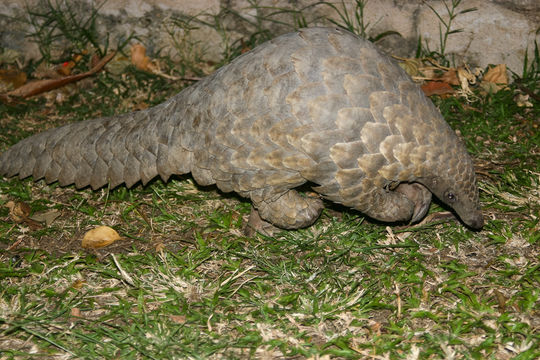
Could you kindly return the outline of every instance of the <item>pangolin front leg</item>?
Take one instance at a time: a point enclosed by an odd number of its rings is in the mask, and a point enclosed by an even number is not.
[[[354,208],[375,219],[386,222],[407,221],[415,222],[421,219],[427,213],[431,199],[431,193],[427,188],[420,184],[416,183],[402,183],[392,190],[378,187],[374,187],[364,192],[355,199],[352,199],[346,203],[351,204]]]
[[[295,229],[309,226],[319,217],[324,206],[320,198],[307,194],[301,194],[294,190],[290,190],[285,193],[262,199],[251,197],[255,208],[250,215],[250,225],[257,230],[261,230],[267,225],[260,222],[261,218],[283,229]],[[431,201],[431,192],[425,187],[418,183],[401,183],[393,190],[383,190],[373,189],[373,197],[377,200],[369,210],[363,211],[371,217],[383,221],[410,220],[411,224],[422,219],[428,211]]]
[[[253,205],[257,210],[260,217],[282,229],[294,229],[306,227],[314,223],[320,215],[324,206],[322,200],[318,197],[314,197],[310,195],[303,195],[294,190],[289,190],[283,193],[263,198],[252,197]]]
[[[413,223],[420,221],[427,213],[431,204],[432,194],[426,187],[418,183],[401,183],[394,191],[402,194],[408,198],[414,205],[413,210],[413,214],[410,222]]]

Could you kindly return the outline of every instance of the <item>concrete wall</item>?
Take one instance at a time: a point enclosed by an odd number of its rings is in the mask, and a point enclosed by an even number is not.
[[[212,60],[218,60],[226,50],[226,45],[245,36],[255,28],[230,12],[225,15],[224,8],[234,11],[245,19],[255,23],[258,15],[268,16],[273,10],[267,7],[278,7],[299,9],[304,8],[303,14],[311,25],[331,25],[322,18],[338,18],[332,7],[323,5],[313,6],[318,1],[308,0],[285,1],[281,0],[258,0],[259,8],[254,8],[249,0],[109,0],[105,2],[88,0],[69,0],[69,3],[80,8],[81,13],[88,13],[91,6],[100,6],[98,22],[100,31],[105,37],[108,33],[112,42],[124,40],[126,34],[134,33],[150,52],[166,52],[180,60],[186,54],[180,54],[173,40],[195,47],[195,51]],[[449,36],[446,53],[455,55],[458,65],[462,60],[471,65],[485,66],[489,64],[506,63],[510,69],[520,73],[526,48],[532,49],[535,40],[540,43],[540,37],[536,32],[540,25],[540,0],[464,0],[457,10],[476,7],[476,11],[456,16],[453,28],[464,31]],[[390,53],[405,56],[414,55],[419,35],[431,50],[439,50],[439,20],[430,8],[420,0],[369,0],[365,8],[365,19],[368,24],[368,35],[373,36],[389,30],[398,31],[403,37],[392,35],[377,43]],[[31,7],[39,6],[42,0],[1,0],[0,5],[0,47],[18,50],[26,59],[39,57],[39,50],[25,36],[29,26],[17,20],[26,18],[25,2]],[[198,16],[202,19],[219,25],[221,29],[199,25],[197,29],[188,31],[172,24],[171,20],[178,15]],[[274,22],[266,21],[261,24],[276,34],[288,31],[292,28]],[[427,1],[444,19],[448,19],[443,1],[437,0]],[[289,23],[294,20],[290,12],[272,17]],[[345,1],[351,15],[354,10],[354,1]],[[339,8],[342,1],[333,1]],[[62,0],[49,0],[54,3]]]

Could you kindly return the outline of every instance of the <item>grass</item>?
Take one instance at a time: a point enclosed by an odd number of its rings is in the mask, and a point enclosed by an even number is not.
[[[267,236],[244,237],[242,230],[251,207],[244,199],[208,188],[197,187],[189,177],[177,177],[165,184],[157,179],[144,187],[84,190],[30,181],[0,179],[0,359],[52,358],[119,359],[224,358],[463,359],[535,359],[540,356],[539,315],[540,276],[539,265],[539,107],[525,108],[514,104],[514,84],[508,90],[477,98],[472,104],[456,98],[434,99],[450,124],[460,131],[477,167],[486,224],[481,232],[471,232],[455,221],[440,221],[412,227],[391,227],[365,219],[359,213],[329,204],[321,218],[310,228]],[[88,90],[70,92],[63,103],[54,103],[42,97],[17,104],[0,104],[0,150],[33,133],[66,123],[157,104],[176,93],[182,85],[129,68],[120,80],[111,75],[100,74]],[[34,213],[55,210],[61,215],[49,225],[32,226],[14,222],[6,205],[9,200],[26,202]],[[100,250],[83,250],[79,243],[86,231],[102,223],[118,230],[123,240]],[[538,74],[534,58],[520,83],[537,93],[530,79]],[[432,204],[431,213],[443,210],[438,204]]]

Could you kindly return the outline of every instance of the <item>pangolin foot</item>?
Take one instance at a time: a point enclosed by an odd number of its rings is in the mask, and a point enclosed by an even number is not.
[[[314,223],[321,213],[324,206],[322,200],[318,197],[307,195],[300,195],[296,190],[290,190],[281,195],[260,201],[254,201],[254,206],[257,210],[261,218],[282,229],[296,229],[306,227]]]
[[[415,223],[421,220],[427,213],[431,204],[432,194],[426,187],[418,183],[401,183],[394,191],[398,192],[404,195],[414,204],[413,213],[410,223]]]
[[[259,215],[258,211],[252,206],[248,221],[246,225],[244,226],[243,231],[244,235],[248,237],[252,237],[257,233],[267,236],[272,237],[277,233],[283,230],[262,219]]]

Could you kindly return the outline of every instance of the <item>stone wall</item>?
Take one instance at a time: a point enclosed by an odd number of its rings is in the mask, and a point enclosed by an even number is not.
[[[331,7],[323,4],[315,5],[318,1],[298,0],[294,1],[276,0],[259,0],[257,9],[249,0],[109,0],[105,2],[88,0],[68,0],[83,14],[89,14],[93,6],[99,7],[98,26],[103,38],[108,35],[112,43],[126,39],[127,34],[132,34],[147,47],[150,53],[167,53],[179,60],[187,55],[188,50],[211,60],[218,60],[236,40],[243,39],[255,30],[268,29],[274,34],[290,31],[294,28],[283,23],[293,24],[295,14],[290,12],[275,14],[277,8],[302,9],[303,18],[311,25],[331,25],[326,18],[340,19]],[[453,55],[458,65],[462,62],[483,67],[489,64],[505,63],[515,72],[520,73],[526,49],[532,50],[535,38],[539,43],[540,2],[536,0],[464,0],[457,10],[475,7],[476,11],[458,15],[454,21],[453,29],[464,29],[459,33],[449,35],[445,53]],[[400,32],[401,36],[391,35],[383,38],[378,44],[390,53],[403,56],[413,56],[420,37],[431,50],[438,50],[440,45],[439,34],[440,21],[426,3],[430,5],[446,20],[448,16],[442,0],[422,0],[369,0],[364,12],[368,35],[373,37],[389,30]],[[38,7],[44,0],[1,0],[0,5],[0,47],[16,50],[25,56],[26,60],[39,57],[39,48],[26,37],[29,27],[27,23],[18,20],[27,18],[25,3],[32,8]],[[344,1],[351,15],[354,10],[355,1]],[[176,18],[184,18],[184,28],[172,20]],[[194,17],[214,25],[206,26],[194,21]],[[335,6],[341,9],[341,1],[334,1]],[[48,0],[54,4],[63,0]],[[183,48],[187,54],[181,54]]]

